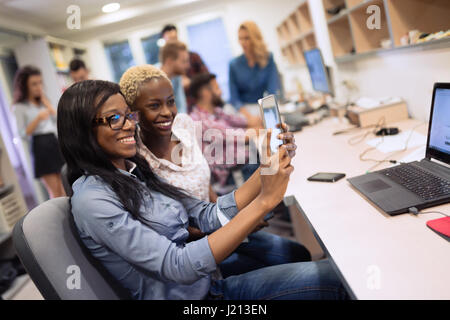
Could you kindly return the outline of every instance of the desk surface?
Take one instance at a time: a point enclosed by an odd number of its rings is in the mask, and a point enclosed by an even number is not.
[[[426,227],[426,221],[443,217],[438,214],[428,214],[417,216],[406,214],[393,217],[389,216],[367,201],[344,179],[336,183],[331,184],[316,182],[308,182],[307,178],[318,172],[339,172],[346,173],[348,178],[361,175],[376,163],[360,161],[359,155],[370,147],[364,142],[375,137],[371,134],[359,144],[352,146],[347,142],[351,138],[368,130],[359,129],[347,134],[332,136],[333,132],[350,127],[346,122],[333,118],[323,121],[296,134],[296,142],[299,149],[293,163],[295,168],[285,196],[294,196],[323,245],[357,299],[450,299],[450,243]],[[420,122],[413,120],[409,120],[389,126],[396,126],[405,131],[416,127],[417,132],[427,135],[427,124],[417,127]],[[450,215],[450,204],[427,209],[423,211],[439,211]],[[366,156],[375,159],[384,159],[389,155],[375,150]],[[394,155],[394,160],[400,160],[417,149],[418,147]],[[382,164],[374,170],[384,169],[390,164]]]

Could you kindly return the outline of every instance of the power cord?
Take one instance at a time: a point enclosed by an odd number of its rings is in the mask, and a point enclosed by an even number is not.
[[[358,144],[366,139],[371,133],[375,134],[384,127],[385,123],[385,117],[381,117],[373,128],[375,128],[373,130],[369,130],[363,134],[351,137],[348,141],[348,144],[352,146]]]
[[[368,173],[370,172],[381,164],[387,162],[394,164],[402,164],[404,163],[394,159],[392,159],[396,154],[402,153],[408,149],[408,146],[413,134],[414,133],[416,129],[425,124],[426,123],[422,122],[411,129],[411,131],[405,143],[405,144],[404,148],[393,153],[389,155],[385,158],[381,160],[373,159],[364,159],[363,157],[369,152],[375,149],[384,142],[384,139],[385,135],[382,135],[381,141],[374,147],[372,147],[364,151],[360,156],[360,160],[363,161],[372,161],[377,163],[366,171]]]
[[[420,211],[420,210],[415,207],[412,207],[408,209],[409,213],[413,214],[413,215],[417,216],[421,214],[432,214],[432,213],[444,215],[444,216],[448,217],[450,216],[446,214],[438,211],[421,212]]]

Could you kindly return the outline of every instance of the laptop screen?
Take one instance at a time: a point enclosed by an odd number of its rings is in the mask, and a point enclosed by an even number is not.
[[[450,87],[446,88],[440,88],[439,85],[435,89],[434,98],[434,102],[432,110],[429,133],[429,141],[427,151],[427,155],[450,164]]]

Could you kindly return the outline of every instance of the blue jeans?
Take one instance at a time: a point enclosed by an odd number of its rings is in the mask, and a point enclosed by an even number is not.
[[[307,248],[297,242],[263,231],[259,231],[248,236],[249,242],[243,243],[226,259],[219,265],[222,274],[224,278],[234,275],[238,275],[262,268],[282,264],[297,262],[311,261],[311,255]]]
[[[327,260],[323,260],[315,262],[302,262],[285,264],[262,268],[242,274],[228,277],[222,280],[214,280],[210,289],[208,299],[241,300],[315,300],[320,299],[331,300],[348,299],[347,294],[336,274]]]

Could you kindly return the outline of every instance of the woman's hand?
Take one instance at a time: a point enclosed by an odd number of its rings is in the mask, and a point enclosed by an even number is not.
[[[297,145],[295,143],[295,138],[293,133],[288,131],[289,130],[288,126],[284,123],[281,124],[282,133],[278,135],[278,139],[282,140],[288,151],[290,158],[292,159],[296,154]],[[281,128],[279,124],[277,124],[277,128]]]
[[[267,163],[261,164],[261,173],[260,177],[261,181],[261,190],[259,196],[260,200],[264,203],[267,208],[272,209],[282,201],[288,185],[290,175],[294,169],[291,163],[291,158],[288,151],[288,146],[282,144],[279,148],[277,153],[269,157],[269,161]],[[270,142],[271,130],[269,130],[266,141]],[[270,155],[270,143],[267,143],[267,154]]]
[[[47,97],[43,91],[42,90],[40,98],[41,102],[47,109],[50,113],[50,115],[56,115],[56,111],[53,107],[50,101]]]
[[[255,228],[251,233],[255,233],[263,229],[264,228],[269,226],[269,223],[265,221],[262,220]]]
[[[48,109],[44,109],[42,110],[38,113],[38,117],[39,121],[42,121],[48,119],[50,115],[50,111]]]
[[[200,239],[204,237],[206,234],[202,232],[198,229],[194,227],[188,226],[189,238],[188,236],[187,242],[195,241]]]

